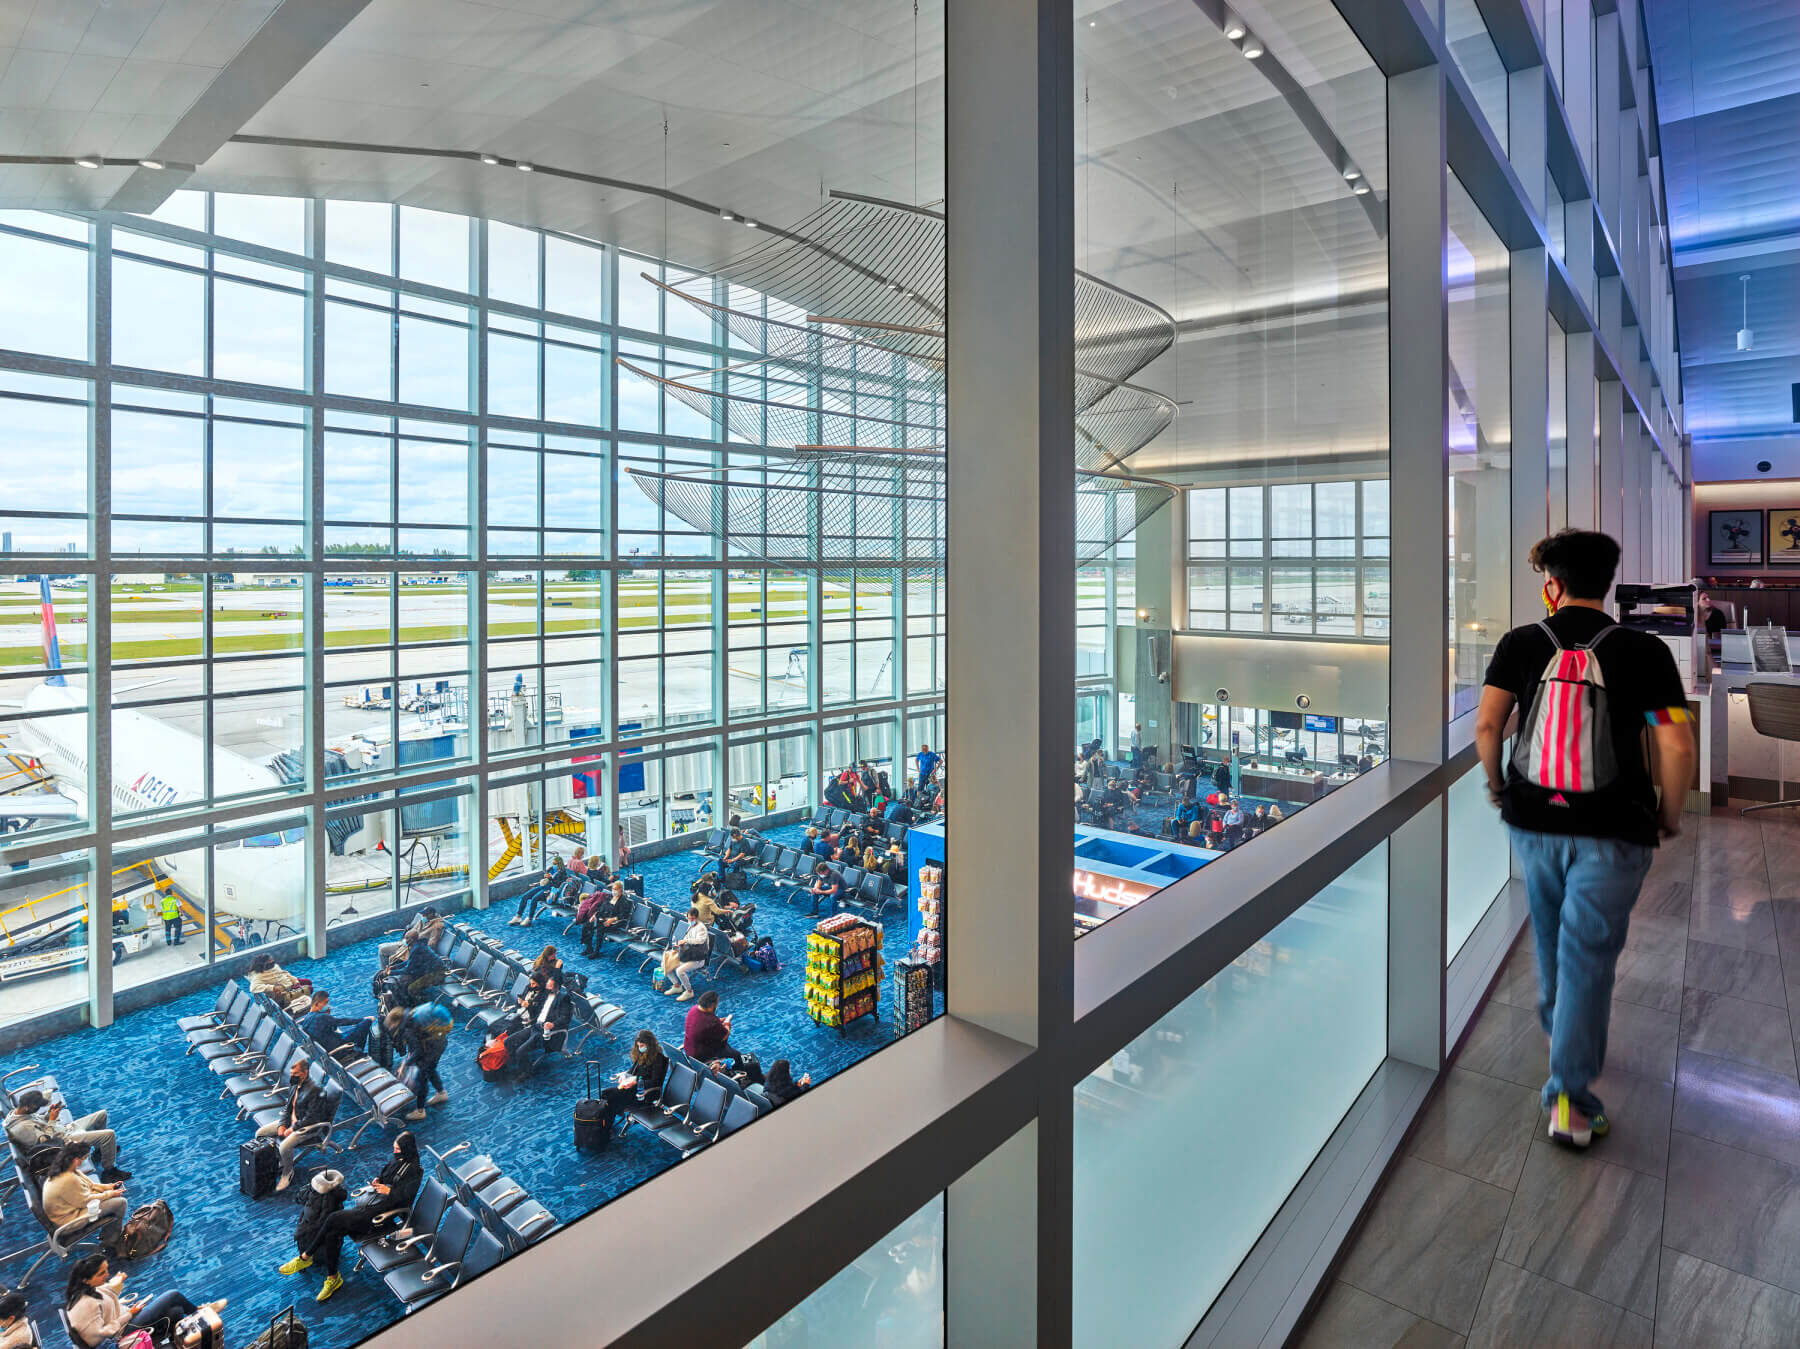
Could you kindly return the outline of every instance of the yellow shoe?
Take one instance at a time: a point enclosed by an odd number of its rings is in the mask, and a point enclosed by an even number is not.
[[[310,1268],[313,1263],[312,1258],[302,1253],[278,1267],[278,1273],[285,1275],[293,1275]]]
[[[327,1276],[315,1300],[321,1302],[328,1300],[343,1284],[343,1279],[341,1275],[334,1274]]]

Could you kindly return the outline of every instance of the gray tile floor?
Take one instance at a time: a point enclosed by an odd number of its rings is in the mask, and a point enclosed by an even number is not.
[[[1613,1131],[1584,1155],[1548,1144],[1537,1094],[1547,1071],[1546,1046],[1535,1016],[1536,981],[1528,935],[1517,948],[1324,1300],[1296,1342],[1306,1349],[1612,1346],[1708,1349],[1800,1345],[1800,811],[1767,812],[1741,821],[1733,808],[1699,820],[1660,851],[1636,910],[1615,985],[1607,1068],[1596,1089],[1608,1105]]]

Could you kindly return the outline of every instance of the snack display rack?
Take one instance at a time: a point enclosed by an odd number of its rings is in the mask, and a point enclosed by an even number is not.
[[[842,1029],[851,1022],[876,1013],[883,970],[882,951],[883,929],[847,912],[824,920],[808,935],[805,992],[808,1013],[817,1024]]]

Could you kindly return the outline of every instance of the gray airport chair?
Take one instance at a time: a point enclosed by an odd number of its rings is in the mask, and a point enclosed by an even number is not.
[[[1786,680],[1753,680],[1745,686],[1752,726],[1761,735],[1781,741],[1800,741],[1800,684]],[[1800,806],[1800,797],[1743,807],[1740,811],[1741,816],[1759,811]]]

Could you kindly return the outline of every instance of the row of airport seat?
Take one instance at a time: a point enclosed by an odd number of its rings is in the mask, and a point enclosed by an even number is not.
[[[468,1014],[466,1025],[479,1028],[485,1037],[513,1016],[529,983],[533,959],[509,947],[468,923],[449,922],[434,947],[456,988],[441,998],[455,1015]],[[567,1051],[575,1054],[596,1032],[616,1039],[612,1027],[626,1015],[623,1008],[587,990],[585,974],[565,968],[564,986],[571,999],[573,1018]]]
[[[212,1012],[180,1018],[177,1023],[188,1043],[188,1054],[199,1057],[225,1084],[220,1098],[233,1097],[239,1118],[252,1118],[259,1126],[280,1118],[286,1102],[282,1084],[296,1054],[306,1054],[311,1078],[333,1099],[334,1115],[322,1144],[354,1123],[357,1127],[344,1148],[354,1148],[370,1124],[384,1128],[397,1122],[414,1106],[414,1093],[374,1059],[343,1046],[332,1052],[319,1045],[275,999],[263,994],[251,995],[233,981],[227,984]],[[353,1112],[344,1119],[336,1118],[343,1100],[351,1101]]]
[[[401,1227],[360,1240],[355,1268],[367,1267],[379,1275],[408,1315],[554,1231],[558,1225],[553,1215],[486,1154],[471,1154],[458,1161],[451,1160],[472,1148],[466,1141],[434,1157],[433,1174],[424,1179]]]
[[[610,945],[615,946],[614,961],[619,964],[628,956],[639,957],[639,973],[661,960],[663,952],[673,947],[688,925],[687,906],[665,906],[639,898],[624,926],[604,929],[601,934],[601,954],[605,954]],[[705,967],[699,974],[714,980],[729,966],[746,972],[748,968],[733,946],[730,934],[714,926],[708,928],[709,950]]]
[[[715,1070],[676,1047],[664,1045],[670,1063],[659,1102],[634,1105],[625,1112],[628,1121],[645,1129],[678,1151],[682,1159],[733,1132],[775,1107],[759,1086],[746,1087],[729,1075]]]
[[[756,860],[744,869],[752,879],[752,891],[765,882],[772,882],[775,893],[789,903],[792,897],[785,887],[804,891],[811,884],[816,866],[821,859],[801,848],[785,846],[756,838]],[[838,901],[879,923],[888,905],[905,906],[908,891],[882,872],[869,872],[858,866],[827,861],[828,868],[843,882]],[[723,831],[714,831],[703,850],[709,857],[721,854],[729,836]],[[828,814],[852,821],[866,818],[823,808],[815,819]],[[892,825],[904,847],[906,825]]]

